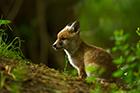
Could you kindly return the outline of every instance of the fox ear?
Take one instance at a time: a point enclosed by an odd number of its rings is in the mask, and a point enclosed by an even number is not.
[[[74,21],[71,26],[71,29],[72,27],[74,32],[79,32],[80,26],[80,25],[79,21]]]

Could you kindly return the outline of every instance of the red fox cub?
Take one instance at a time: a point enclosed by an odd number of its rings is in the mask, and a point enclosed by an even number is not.
[[[61,30],[57,35],[57,39],[54,43],[53,46],[56,50],[63,49],[65,52],[71,65],[76,69],[77,69],[79,77],[81,78],[85,78],[86,76],[90,76],[92,75],[98,78],[105,79],[109,80],[107,79],[111,78],[112,74],[112,72],[116,70],[116,66],[112,63],[112,58],[110,54],[103,49],[92,45],[89,45],[82,41],[80,37],[80,26],[79,22],[75,21],[70,25],[68,25]],[[96,69],[96,71],[91,73],[92,72],[87,70],[88,67],[92,67]]]

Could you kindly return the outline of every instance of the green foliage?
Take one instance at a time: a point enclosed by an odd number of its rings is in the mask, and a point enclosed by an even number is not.
[[[65,64],[64,69],[64,73],[67,72],[68,62],[68,60],[66,56],[65,57]]]
[[[0,19],[0,27],[2,25],[6,25],[12,22],[9,20],[4,20]]]
[[[95,44],[102,47],[112,47],[112,41],[111,43],[110,38],[112,35],[114,30],[119,29],[126,29],[124,30],[131,34],[131,36],[130,36],[132,40],[135,40],[134,32],[133,32],[136,27],[140,25],[140,17],[139,19],[140,14],[139,10],[140,8],[139,3],[140,5],[140,0],[82,0],[81,4],[80,19],[82,35],[82,38],[87,41]],[[79,12],[79,11],[80,10],[76,11]],[[133,42],[128,42],[131,43]]]
[[[21,85],[21,84],[25,77],[26,71],[27,67],[26,69],[25,61],[23,59],[24,57],[20,49],[21,45],[21,41],[19,37],[15,37],[12,41],[8,42],[8,37],[6,33],[3,31],[6,29],[0,29],[0,57],[3,57],[10,61],[11,60],[7,58],[10,58],[15,61],[19,60],[21,61],[17,62],[16,67],[11,69],[12,66],[11,65],[7,65],[7,66],[9,69],[8,71],[8,68],[7,70],[5,65],[1,65],[4,66],[5,70],[4,71],[0,71],[0,89],[5,88],[11,92],[9,93],[20,93]],[[10,23],[10,21],[8,20],[0,20],[0,26],[2,25],[6,25]],[[8,82],[8,85],[6,80],[9,80],[7,81],[11,83],[9,84]],[[2,64],[1,62],[0,64]]]
[[[26,70],[27,68],[24,62],[19,62],[18,66],[15,67],[17,68],[14,68],[12,72],[15,76],[15,80],[17,81],[20,81],[24,79],[26,77],[24,75],[26,74]]]
[[[19,37],[17,37],[10,42],[9,43],[5,43],[7,42],[7,38],[8,38],[6,34],[7,33],[1,32],[0,33],[0,56],[10,57],[11,58],[22,59],[23,55],[20,49],[21,43],[21,41]],[[15,47],[16,46],[18,47]]]
[[[90,76],[86,78],[86,82],[89,83],[95,83],[96,79],[94,76]]]
[[[87,73],[88,73],[92,74],[86,78],[86,82],[89,83],[97,82],[96,81],[96,77],[97,77],[103,74],[105,70],[104,68],[95,67],[91,65],[85,67]]]
[[[130,85],[130,87],[134,87],[134,85],[136,89],[131,90],[134,91],[136,92],[135,93],[137,93],[136,91],[140,90],[139,89],[138,87],[140,84],[139,79],[140,81],[140,63],[139,65],[140,59],[140,42],[138,42],[135,44],[129,44],[129,38],[130,34],[125,34],[123,30],[118,30],[114,32],[114,36],[115,44],[113,48],[112,47],[112,52],[115,56],[114,57],[114,62],[118,67],[119,69],[115,72],[113,74],[114,77],[119,77],[123,79],[124,81]],[[140,36],[139,27],[136,32],[138,35],[139,36]],[[130,92],[130,93],[134,93],[134,92]]]
[[[86,68],[86,72],[90,73],[91,74],[93,73],[94,75],[96,73],[97,69],[96,67],[90,66],[86,66],[85,70]],[[96,79],[93,75],[86,77],[86,82],[89,83],[95,83]]]
[[[65,62],[64,69],[63,70],[64,74],[73,76],[77,76],[77,70],[75,69],[71,69],[69,66],[68,58],[65,56]],[[72,68],[73,68],[73,67],[72,66]]]
[[[95,83],[96,87],[94,90],[90,90],[90,93],[104,93],[102,89],[101,90],[101,85],[99,83]]]
[[[1,29],[0,34],[0,56],[8,57],[12,58],[21,59],[24,57],[20,49],[21,45],[21,41],[19,37],[15,37],[12,41],[8,42],[7,38],[8,40],[8,36],[7,35],[4,31],[4,29]],[[6,20],[0,20],[0,27],[2,25],[6,25],[10,23],[12,21]]]
[[[6,20],[0,19],[0,31],[5,31],[5,29],[2,29],[1,26],[3,26],[8,27],[12,32],[11,26],[10,28],[9,23],[11,23],[11,21],[10,20]]]
[[[97,70],[97,68],[92,66],[91,64],[91,66],[87,66],[86,69],[87,72],[92,73],[96,72]]]
[[[114,34],[115,45],[112,49],[112,53],[116,54],[115,58],[114,63],[117,64],[119,69],[113,74],[115,77],[123,77],[127,83],[130,83],[135,82],[136,79],[137,81],[140,75],[139,70],[140,65],[137,63],[140,62],[140,56],[139,58],[140,52],[140,44],[139,42],[134,45],[130,45],[128,42],[129,36],[129,34],[124,34],[123,30],[119,30],[121,31],[115,31]],[[138,29],[136,32],[139,34]]]
[[[11,73],[14,75],[15,78],[13,82],[9,85],[10,87],[10,89],[11,93],[20,93],[22,82],[23,80],[24,82],[27,72],[26,73],[27,69],[26,71],[27,68],[24,62],[19,62],[19,63],[16,67],[16,69],[15,67]]]

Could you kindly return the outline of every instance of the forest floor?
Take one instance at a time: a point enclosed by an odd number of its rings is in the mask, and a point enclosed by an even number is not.
[[[25,60],[19,60],[2,57],[0,57],[0,93],[112,93],[108,91],[111,89],[108,87],[103,86],[102,88],[102,92],[99,90],[100,88],[94,84],[88,83],[84,80],[80,80],[76,77],[73,77],[64,73],[60,73],[59,71],[52,69],[43,64],[36,64],[29,62]],[[121,93],[123,93],[122,91]],[[94,89],[94,92],[93,91]],[[96,89],[96,92],[95,91]]]
[[[85,81],[74,78],[59,72],[53,69],[49,68],[45,65],[41,64],[35,64],[27,62],[22,62],[24,61],[10,59],[1,57],[0,60],[0,67],[1,77],[0,82],[1,84],[0,89],[0,93],[38,93],[89,93],[92,86],[91,85],[86,83]]]

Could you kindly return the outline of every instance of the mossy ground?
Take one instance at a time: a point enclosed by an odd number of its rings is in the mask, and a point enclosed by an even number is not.
[[[25,60],[11,59],[3,57],[0,57],[0,93],[126,93],[126,90],[124,90],[117,88],[115,84],[111,84],[107,86],[101,85],[94,83],[88,83],[84,80],[80,80],[76,78],[78,77],[74,77],[50,68],[43,64],[34,64]],[[116,92],[117,91],[119,92]]]
[[[19,61],[21,60],[16,60],[5,58],[1,57],[3,58],[0,58],[1,71],[3,71],[6,78],[4,82],[4,84],[0,89],[0,93],[7,93],[11,92],[16,93],[89,93],[92,86],[88,84],[84,81],[82,80],[78,80],[72,77],[68,76],[53,69],[49,68],[46,66],[42,64],[35,64],[27,62],[27,63]],[[8,73],[5,67],[7,67],[11,68],[11,69]],[[17,73],[20,73],[21,76],[19,77]],[[16,73],[16,69],[18,70]],[[15,90],[13,88],[14,86]],[[3,78],[2,76],[1,78]],[[23,67],[20,67],[21,66]],[[12,74],[9,74],[10,73]]]

